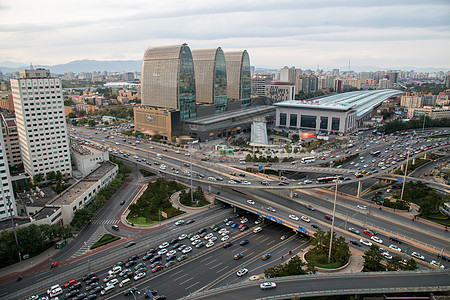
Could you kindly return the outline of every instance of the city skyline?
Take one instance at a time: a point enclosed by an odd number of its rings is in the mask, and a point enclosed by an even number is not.
[[[245,49],[251,53],[253,66],[276,68],[286,65],[314,69],[318,67],[324,69],[340,68],[349,64],[353,66],[375,66],[381,68],[405,67],[449,69],[450,56],[446,50],[450,45],[450,23],[448,16],[450,5],[447,1],[429,1],[425,4],[417,1],[400,1],[393,4],[387,0],[373,3],[321,1],[312,3],[303,1],[259,2],[250,1],[244,2],[230,1],[212,4],[208,1],[182,2],[175,0],[162,3],[153,1],[109,2],[108,7],[97,1],[82,1],[62,6],[52,0],[36,3],[29,1],[15,2],[7,0],[0,5],[0,38],[5,42],[0,49],[0,61],[31,62],[36,65],[53,65],[81,59],[104,60],[131,60],[142,59],[142,53],[149,46],[180,44],[185,42],[195,49],[219,46],[226,51]]]

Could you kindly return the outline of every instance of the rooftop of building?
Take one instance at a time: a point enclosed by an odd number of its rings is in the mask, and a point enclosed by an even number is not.
[[[73,150],[78,153],[76,154],[83,155],[94,155],[99,154],[104,152],[106,152],[89,146],[76,143],[73,143],[71,146],[72,150]]]
[[[44,219],[53,214],[61,208],[59,207],[47,206],[49,207],[45,207],[35,213],[32,217],[33,220],[39,220]]]
[[[97,183],[99,179],[82,179],[76,183],[57,197],[54,201],[51,202],[52,205],[59,206],[68,205],[72,203],[73,201],[77,199],[91,187]]]
[[[356,110],[357,114],[357,117],[363,116],[375,106],[386,100],[390,97],[399,95],[403,93],[402,91],[390,89],[384,90],[356,91],[353,92],[343,93],[328,96],[320,97],[307,100],[292,100],[275,103],[274,105],[281,107],[308,108],[345,111],[352,109]]]
[[[235,118],[250,117],[253,115],[257,115],[261,113],[269,112],[275,110],[275,107],[271,106],[263,105],[262,106],[248,107],[237,110],[229,111],[218,114],[207,116],[186,120],[184,120],[184,123],[191,124],[204,125],[208,125],[221,122],[230,119]]]
[[[85,179],[95,179],[97,180],[102,178],[109,172],[114,169],[117,165],[109,161],[104,161],[100,163],[100,167],[99,167],[86,176]]]
[[[43,207],[48,203],[52,201],[56,196],[57,198],[57,193],[53,191],[50,187],[45,187],[41,188],[37,188],[19,193],[17,194],[16,198],[22,202],[25,206],[30,207]]]

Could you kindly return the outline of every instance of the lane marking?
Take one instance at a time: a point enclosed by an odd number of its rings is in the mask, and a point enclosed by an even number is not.
[[[199,282],[199,281],[195,283],[190,286],[189,286],[184,289],[186,290],[198,284]]]
[[[228,266],[225,266],[225,267],[217,271],[216,273],[219,273],[228,268]]]
[[[178,284],[181,285],[182,285],[187,282],[195,278],[193,277],[192,277]]]
[[[216,259],[214,260],[213,260],[205,264],[206,266],[218,260]]]
[[[223,264],[221,263],[218,264],[210,268],[211,270]]]

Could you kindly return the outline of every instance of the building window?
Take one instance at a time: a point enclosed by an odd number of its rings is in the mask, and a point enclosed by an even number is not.
[[[320,120],[320,129],[327,130],[328,128],[328,117],[321,117]]]
[[[287,114],[285,113],[280,113],[280,126],[286,126],[287,118]]]
[[[297,127],[297,114],[290,114],[290,127]]]
[[[304,128],[311,128],[315,129],[316,127],[316,116],[306,115],[302,115],[301,118],[301,127]]]
[[[331,129],[334,131],[339,131],[340,125],[340,118],[337,118],[333,117],[332,120]]]

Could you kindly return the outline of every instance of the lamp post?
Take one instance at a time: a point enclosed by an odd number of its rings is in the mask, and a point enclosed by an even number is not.
[[[424,112],[424,118],[423,123],[422,134],[423,136],[425,124],[426,119],[426,115]]]
[[[328,259],[328,263],[330,262],[331,256],[332,245],[334,228],[335,216],[335,212],[337,196],[338,180],[337,176],[335,182],[336,182],[334,199],[333,208],[333,214],[331,231],[330,238],[329,254]]]
[[[405,170],[403,178],[403,181],[402,188],[400,201],[404,200],[403,199],[405,185],[407,172],[408,166],[409,157],[410,153],[410,147],[408,147],[407,157]]]

